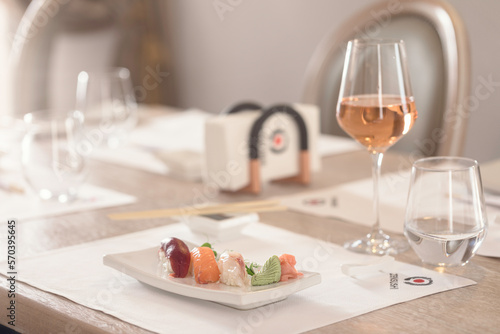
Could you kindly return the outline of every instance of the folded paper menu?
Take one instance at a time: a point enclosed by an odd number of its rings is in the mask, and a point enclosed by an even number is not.
[[[344,274],[341,267],[346,264],[365,264],[380,258],[350,252],[337,245],[256,222],[244,230],[242,238],[215,244],[217,250],[231,249],[238,251],[248,259],[261,262],[274,254],[289,253],[295,255],[298,269],[319,272],[322,277],[321,283],[294,294],[280,302],[244,311],[202,300],[182,296],[151,287],[113,269],[103,265],[103,255],[138,250],[159,245],[161,238],[172,236],[200,245],[207,240],[205,236],[192,233],[186,225],[175,224],[53,251],[19,260],[19,279],[37,288],[63,296],[75,302],[106,313],[145,329],[161,333],[228,333],[245,332],[272,333],[283,332],[283,323],[286,323],[286,333],[300,333],[350,318],[385,307],[447,290],[472,285],[474,281],[391,260],[391,265],[351,277]],[[5,271],[6,263],[0,263],[0,271]]]

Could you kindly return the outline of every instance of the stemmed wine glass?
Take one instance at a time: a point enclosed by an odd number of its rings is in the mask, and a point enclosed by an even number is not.
[[[94,72],[89,72],[83,71],[79,73],[77,84],[77,99],[75,116],[82,121],[83,127],[83,132],[87,138],[87,140],[95,146],[106,146],[110,148],[116,148],[122,145],[126,141],[129,134],[135,126],[137,122],[137,105],[135,99],[129,70],[125,68],[112,68]]]
[[[405,46],[402,40],[361,40],[355,39],[348,43],[336,113],[338,122],[344,131],[368,149],[372,159],[374,195],[373,207],[375,216],[375,222],[370,233],[362,239],[347,242],[344,247],[354,251],[381,255],[388,254],[396,254],[409,249],[408,243],[403,239],[395,239],[390,237],[381,230],[379,218],[379,195],[378,186],[383,155],[387,149],[395,143],[412,128],[417,117],[417,112],[412,92],[407,68]]]

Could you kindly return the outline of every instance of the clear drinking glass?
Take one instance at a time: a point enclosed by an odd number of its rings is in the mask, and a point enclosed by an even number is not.
[[[25,132],[25,125],[22,119],[19,119],[7,116],[0,116],[0,171],[5,168],[4,163],[9,167],[18,168],[17,162],[20,155],[20,144]]]
[[[405,234],[411,246],[424,263],[436,266],[456,266],[465,265],[475,254],[485,237],[487,229],[487,219],[479,167],[477,162],[471,159],[451,157],[434,157],[418,160],[413,165],[405,222]]]
[[[27,125],[27,132],[23,139],[21,153],[23,173],[25,179],[28,184],[40,198],[48,200],[53,199],[63,203],[72,201],[76,198],[79,188],[86,178],[87,172],[85,164],[85,158],[79,151],[79,144],[82,138],[77,121],[66,113],[49,110],[35,112],[25,115],[24,119]]]
[[[363,238],[346,243],[344,247],[354,251],[373,254],[396,254],[409,249],[408,243],[403,238],[397,239],[390,237],[381,230],[379,218],[379,198],[378,185],[382,161],[384,152],[395,143],[411,129],[417,117],[417,112],[410,84],[406,61],[406,53],[403,41],[399,40],[353,40],[348,43],[336,113],[337,119],[341,128],[357,141],[366,147],[372,159],[374,194],[373,206],[375,217],[375,222],[370,233]]]
[[[97,72],[89,72],[83,71],[78,74],[76,110],[75,115],[81,119],[83,124],[83,131],[87,141],[94,147],[105,146],[112,148],[118,147],[125,142],[131,130],[136,126],[137,120],[137,105],[135,99],[129,70],[125,68],[114,68]]]

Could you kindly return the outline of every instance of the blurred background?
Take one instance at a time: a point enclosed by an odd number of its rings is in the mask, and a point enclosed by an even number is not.
[[[169,105],[183,109],[194,107],[217,114],[232,103],[242,100],[256,100],[266,105],[278,102],[297,102],[303,99],[306,73],[310,60],[321,41],[338,28],[350,17],[379,0],[275,0],[271,1],[227,0],[193,1],[173,0],[0,0],[0,114],[21,115],[35,108],[57,107],[64,108],[73,106],[77,72],[84,70],[95,70],[112,66],[124,66],[131,70],[136,98],[140,103]],[[500,43],[495,36],[500,30],[500,2],[493,0],[475,2],[467,0],[449,0],[449,4],[454,8],[465,24],[470,50],[470,107],[463,155],[484,162],[500,157],[500,65]],[[423,68],[427,65],[419,53],[408,52],[409,62]],[[427,86],[424,78],[413,83],[416,96],[419,86]],[[426,113],[425,107],[420,110],[418,97],[416,102],[419,113]],[[434,47],[433,41],[429,39],[429,48]],[[335,112],[330,110],[322,110],[323,114]]]

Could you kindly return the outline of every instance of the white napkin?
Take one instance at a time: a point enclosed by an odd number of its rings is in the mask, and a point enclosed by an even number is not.
[[[336,245],[256,222],[245,230],[243,237],[227,242],[213,242],[217,250],[233,249],[241,252],[246,259],[262,262],[272,255],[286,252],[296,256],[298,269],[321,272],[322,283],[292,295],[283,301],[247,311],[242,311],[206,301],[181,296],[144,285],[132,278],[102,264],[103,254],[137,250],[157,245],[163,237],[172,236],[199,244],[206,241],[204,236],[192,234],[185,225],[175,224],[50,252],[18,261],[18,279],[43,290],[58,294],[83,305],[110,314],[128,322],[152,331],[164,333],[229,333],[242,332],[275,333],[280,332],[299,333],[340,321],[395,304],[443,291],[475,284],[474,281],[394,261],[390,271],[377,271],[354,277],[345,276],[341,270],[342,264],[365,263],[379,258],[349,252]],[[0,266],[0,271],[5,273],[7,265],[4,261]],[[415,277],[423,277],[424,284],[414,281]]]
[[[318,138],[318,154],[322,157],[340,154],[354,151],[358,151],[365,150],[359,143],[350,138],[338,136],[324,134],[320,134]]]

